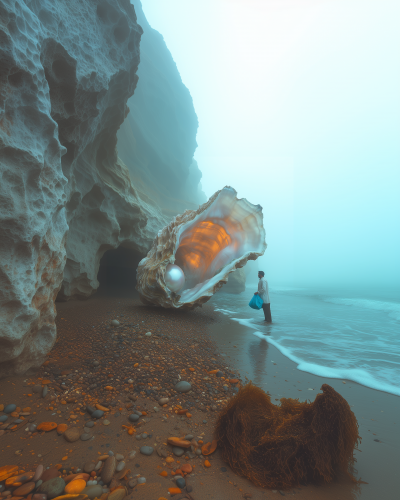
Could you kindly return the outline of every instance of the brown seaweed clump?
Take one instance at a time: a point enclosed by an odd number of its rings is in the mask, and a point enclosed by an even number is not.
[[[282,398],[280,407],[271,403],[270,396],[261,389],[250,383],[241,389],[220,414],[216,425],[215,434],[222,457],[230,466],[234,472],[247,478],[259,486],[270,488],[283,488],[312,483],[331,482],[341,470],[355,480],[349,472],[349,468],[354,462],[353,452],[361,439],[358,433],[358,424],[355,416],[346,400],[329,385],[323,384],[321,388],[323,393],[317,395],[313,403],[301,402],[296,399]]]

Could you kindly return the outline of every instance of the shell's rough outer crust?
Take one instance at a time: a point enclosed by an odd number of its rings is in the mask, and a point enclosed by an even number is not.
[[[140,261],[137,271],[137,287],[142,303],[149,305],[157,305],[167,308],[175,308],[192,309],[206,303],[228,280],[228,275],[237,269],[241,268],[250,260],[254,260],[263,255],[267,247],[265,240],[265,233],[262,223],[262,208],[251,204],[245,199],[237,199],[237,192],[227,185],[223,190],[218,191],[205,203],[196,210],[187,210],[173,219],[167,226],[160,230],[153,243],[152,247],[145,258]],[[215,203],[222,192],[230,192],[234,195],[238,203],[253,208],[255,213],[259,214],[259,228],[262,235],[259,251],[245,253],[242,257],[237,259],[221,273],[220,279],[206,290],[201,296],[192,301],[185,302],[181,300],[181,295],[170,291],[164,281],[164,275],[167,264],[175,264],[175,256],[179,243],[179,239],[183,226],[193,221],[210,208]]]

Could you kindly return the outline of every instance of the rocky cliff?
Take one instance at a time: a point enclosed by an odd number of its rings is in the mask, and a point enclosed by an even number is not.
[[[144,198],[153,200],[168,217],[181,213],[187,208],[196,209],[200,203],[206,202],[206,198],[199,187],[201,173],[193,156],[197,146],[196,139],[198,122],[190,92],[183,83],[175,62],[161,34],[150,27],[145,17],[139,0],[132,0],[139,23],[143,29],[140,48],[140,64],[137,72],[139,79],[134,95],[128,100],[130,113],[118,132],[118,154],[127,166],[136,189]]]
[[[153,188],[136,190],[129,171],[116,154],[117,131],[128,114],[127,101],[136,88],[142,30],[130,0],[3,0],[0,5],[0,279],[0,375],[25,372],[40,365],[56,339],[54,298],[89,297],[98,287],[97,275],[100,259],[106,250],[123,246],[145,255],[155,232],[169,220],[155,199],[149,196]],[[157,170],[173,164],[174,180],[182,185],[199,175],[192,163],[197,123],[193,110],[190,145],[176,165],[172,160],[156,166],[150,156],[146,164],[155,177]],[[178,188],[171,190],[171,197],[180,195]],[[143,172],[140,179],[144,184],[149,180]],[[168,152],[165,148],[157,154],[162,158]],[[136,145],[144,138],[136,136]],[[153,155],[158,147],[153,142]],[[134,150],[140,155],[143,148]]]

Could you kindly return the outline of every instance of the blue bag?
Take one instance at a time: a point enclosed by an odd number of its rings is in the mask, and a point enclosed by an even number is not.
[[[253,295],[252,299],[250,300],[249,305],[251,308],[256,309],[258,310],[262,308],[263,302],[263,301],[259,295]]]

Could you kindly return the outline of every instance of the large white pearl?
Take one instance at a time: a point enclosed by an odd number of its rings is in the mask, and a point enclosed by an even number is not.
[[[177,292],[182,289],[185,283],[185,277],[184,273],[180,267],[174,264],[168,264],[165,273],[164,277],[165,283],[169,289],[173,292]]]

